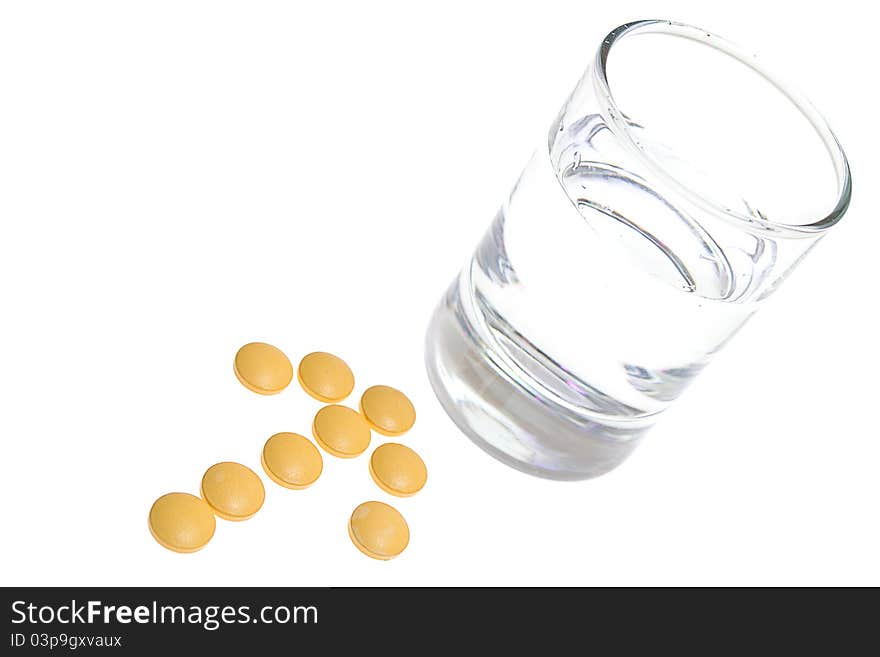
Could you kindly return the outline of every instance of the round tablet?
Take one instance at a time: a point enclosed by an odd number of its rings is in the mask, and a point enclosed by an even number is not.
[[[363,394],[360,401],[360,410],[373,429],[386,436],[396,436],[404,433],[412,427],[415,421],[415,410],[410,400],[400,391],[388,386],[380,385],[368,388]]]
[[[376,448],[370,458],[369,469],[371,475],[376,484],[383,490],[389,494],[401,497],[407,497],[413,495],[421,490],[427,481],[427,470],[423,461],[416,452],[406,446],[395,443],[387,443]]]
[[[362,504],[355,509],[351,516],[349,523],[349,534],[352,541],[357,548],[366,555],[375,559],[386,560],[396,557],[408,546],[410,536],[408,526],[402,515],[392,507],[379,501],[370,501]]]
[[[299,364],[297,375],[298,380],[305,392],[317,400],[327,403],[333,403],[341,401],[350,394],[354,386],[354,377],[350,368],[343,360],[332,354],[324,352],[314,352],[305,356]]]
[[[170,550],[182,553],[189,553],[197,551],[206,545],[214,535],[216,524],[213,512],[203,499],[186,493],[169,493],[158,498],[153,504],[149,513],[149,526],[151,533],[158,543]]]
[[[261,508],[265,497],[265,492],[262,482],[257,474],[245,466],[234,462],[222,462],[211,466],[204,474],[201,484],[201,495],[217,516],[227,520],[237,521],[249,519]]]
[[[323,461],[319,451],[312,442],[303,436],[295,433],[283,432],[271,436],[264,445],[261,459],[263,468],[268,476],[276,483],[284,487],[292,489],[303,489],[313,484],[322,473]]]
[[[235,357],[234,364],[234,371],[237,378],[247,389],[260,394],[269,395],[276,394],[285,388],[293,378],[293,368],[287,356],[280,349],[265,343],[255,342],[247,344],[240,348]]]
[[[370,427],[359,413],[348,407],[337,405],[328,405],[319,410],[314,419],[312,426],[312,433],[319,445],[329,453],[337,457],[348,458],[354,457],[364,452],[369,445],[371,438]]]

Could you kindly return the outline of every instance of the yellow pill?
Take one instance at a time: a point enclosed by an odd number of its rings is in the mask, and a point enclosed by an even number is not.
[[[371,438],[370,427],[359,413],[348,407],[337,405],[328,405],[319,410],[314,419],[312,426],[312,433],[319,445],[329,453],[337,457],[348,458],[354,457],[364,452],[369,445]]]
[[[377,485],[387,493],[401,497],[408,497],[420,491],[425,485],[427,478],[427,470],[423,461],[416,452],[406,446],[395,443],[387,443],[376,448],[371,456],[369,467],[370,474]]]
[[[320,453],[313,443],[302,435],[286,432],[272,435],[264,445],[261,461],[266,474],[276,483],[284,487],[292,489],[303,489],[313,484],[322,473],[323,461]]]
[[[257,474],[245,466],[234,462],[221,462],[210,467],[204,474],[201,484],[201,495],[217,516],[227,520],[236,521],[245,520],[253,516],[263,505],[265,492],[262,482]]]
[[[247,344],[240,348],[235,357],[234,364],[234,371],[237,378],[247,389],[260,394],[269,395],[276,394],[285,388],[293,378],[293,368],[287,356],[280,349],[265,343],[255,342]]]
[[[408,546],[410,535],[408,526],[402,515],[392,507],[379,501],[370,501],[362,504],[355,509],[351,516],[349,523],[349,536],[356,547],[363,553],[372,558],[382,560],[389,560],[400,554]]]
[[[360,410],[373,429],[386,436],[398,436],[409,430],[415,422],[415,410],[410,400],[400,391],[388,386],[379,385],[368,388],[363,394],[360,401]]]
[[[216,524],[213,512],[203,499],[186,493],[169,493],[158,498],[152,506],[149,515],[149,528],[156,541],[164,547],[175,552],[188,553],[198,551],[208,543],[214,535]]]
[[[343,360],[332,354],[323,352],[314,352],[305,356],[299,364],[297,375],[298,380],[305,392],[317,400],[327,403],[333,403],[341,401],[350,394],[354,386],[354,377],[350,368]]]

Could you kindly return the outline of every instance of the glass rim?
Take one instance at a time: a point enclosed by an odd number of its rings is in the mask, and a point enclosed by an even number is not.
[[[605,119],[628,144],[631,150],[652,172],[700,207],[737,224],[745,224],[752,228],[792,237],[814,237],[835,225],[847,210],[851,197],[851,172],[845,153],[825,119],[805,96],[780,80],[760,65],[755,57],[733,43],[708,31],[683,23],[668,20],[648,19],[624,24],[614,29],[606,36],[597,52],[593,76]],[[636,32],[644,34],[653,33],[686,38],[720,51],[737,60],[764,78],[783,94],[810,123],[822,141],[832,161],[837,178],[838,196],[836,204],[828,215],[808,224],[789,224],[751,215],[728,208],[679,181],[675,176],[667,171],[644,151],[630,129],[612,94],[607,75],[607,61],[615,42]]]

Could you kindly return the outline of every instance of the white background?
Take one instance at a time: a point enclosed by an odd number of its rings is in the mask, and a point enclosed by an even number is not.
[[[0,584],[151,585],[880,584],[880,433],[876,423],[880,328],[875,263],[879,254],[876,71],[880,50],[867,3],[553,2],[332,3],[154,2],[5,2],[0,9],[0,497],[3,505]],[[560,483],[529,477],[496,462],[461,436],[432,396],[422,364],[422,340],[430,311],[476,243],[605,33],[622,22],[647,17],[673,18],[705,27],[752,48],[802,87],[830,121],[850,157],[856,188],[849,213],[617,471],[590,482]],[[410,393],[419,413],[416,428],[401,440],[421,453],[429,466],[429,486],[413,499],[395,500],[378,491],[367,474],[367,456],[346,462],[326,455],[324,476],[309,491],[287,491],[268,481],[265,507],[243,524],[220,521],[213,541],[200,553],[181,556],[159,547],[147,532],[146,515],[155,497],[175,489],[196,493],[203,470],[218,460],[237,460],[259,470],[261,444],[275,431],[307,432],[318,405],[295,385],[274,398],[253,395],[236,383],[230,363],[238,346],[256,339],[284,348],[294,362],[312,349],[335,351],[351,364],[360,390],[384,382]],[[345,525],[354,506],[373,497],[394,503],[411,523],[412,544],[398,560],[378,563],[363,556],[350,544]]]

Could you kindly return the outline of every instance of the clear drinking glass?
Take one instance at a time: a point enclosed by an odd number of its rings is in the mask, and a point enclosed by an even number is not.
[[[846,156],[826,123],[806,99],[761,68],[754,57],[707,31],[674,22],[650,20],[623,25],[609,34],[520,177],[473,256],[450,287],[431,320],[427,336],[426,362],[431,383],[446,411],[466,435],[492,455],[525,472],[557,479],[581,479],[603,474],[625,459],[644,433],[846,211],[852,187]]]

